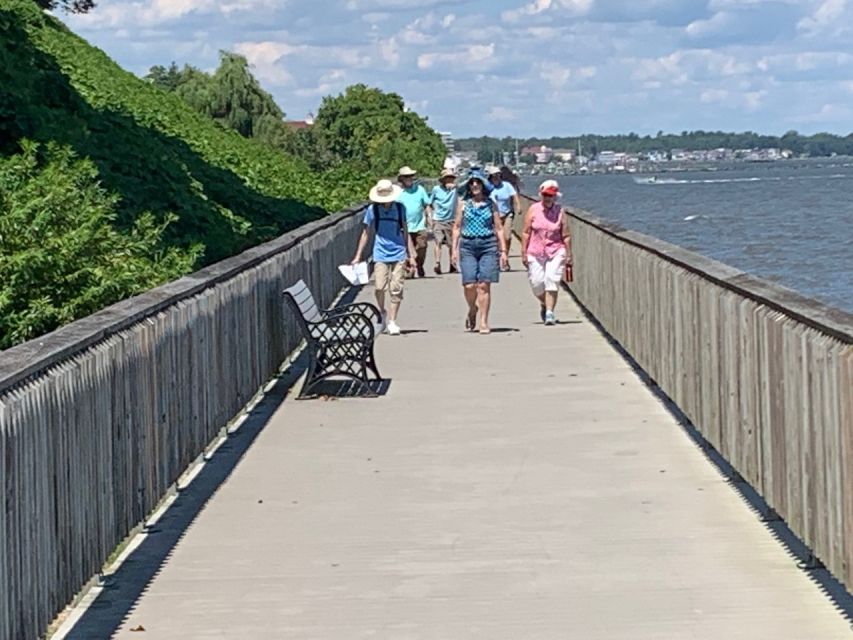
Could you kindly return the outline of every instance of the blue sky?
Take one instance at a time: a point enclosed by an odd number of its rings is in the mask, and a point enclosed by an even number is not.
[[[89,16],[62,16],[72,29],[102,49],[129,70],[142,76],[151,65],[186,62],[211,71],[217,64],[219,49],[238,51],[247,56],[264,87],[273,94],[290,119],[301,119],[317,108],[323,96],[340,92],[348,85],[360,82],[398,93],[434,127],[461,137],[477,135],[543,136],[585,133],[655,133],[697,129],[748,130],[780,134],[792,128],[804,133],[823,131],[846,134],[853,131],[853,0],[154,0],[102,0]]]

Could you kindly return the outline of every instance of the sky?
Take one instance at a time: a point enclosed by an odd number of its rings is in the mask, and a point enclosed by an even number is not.
[[[434,128],[461,137],[489,135],[525,138],[635,132],[642,135],[687,130],[751,131],[780,135],[787,131],[849,133],[853,130],[853,0],[101,0],[89,16],[60,16],[73,29],[132,72],[143,76],[152,65],[175,62],[214,70],[220,49],[239,52],[248,58],[257,77],[291,119],[304,119],[326,95],[337,95],[349,85],[360,82],[397,93]]]

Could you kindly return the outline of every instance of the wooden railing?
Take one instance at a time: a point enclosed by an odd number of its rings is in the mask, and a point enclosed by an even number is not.
[[[853,316],[704,257],[569,208],[575,268],[571,290],[592,315],[670,397],[718,452],[752,485],[834,575],[850,589],[853,585]]]
[[[282,303],[281,290],[301,278],[308,282],[322,304],[329,304],[345,284],[335,267],[352,256],[360,226],[356,209],[309,224],[276,240],[66,326],[39,339],[0,353],[0,640],[39,638],[53,618],[101,568],[111,553],[153,509],[186,468],[276,372],[301,340],[299,330]]]

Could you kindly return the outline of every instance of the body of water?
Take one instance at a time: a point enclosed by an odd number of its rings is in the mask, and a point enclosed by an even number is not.
[[[720,167],[715,171],[695,171],[663,173],[574,176],[553,176],[560,182],[564,204],[582,208],[600,217],[702,254],[853,313],[853,159],[827,159],[822,161],[792,161],[767,164],[742,164]],[[540,182],[550,176],[523,176],[523,191],[533,194]]]

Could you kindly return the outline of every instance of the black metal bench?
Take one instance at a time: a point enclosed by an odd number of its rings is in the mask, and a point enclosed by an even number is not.
[[[296,315],[306,341],[309,360],[306,378],[299,397],[313,395],[323,381],[339,376],[355,381],[361,388],[361,395],[373,396],[377,394],[370,388],[370,373],[377,381],[381,379],[375,360],[373,345],[376,338],[383,330],[381,313],[377,307],[366,302],[347,304],[325,310],[320,309],[306,283],[301,280],[283,291],[284,296]]]

